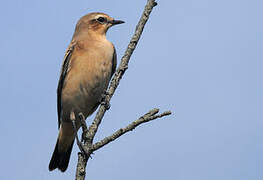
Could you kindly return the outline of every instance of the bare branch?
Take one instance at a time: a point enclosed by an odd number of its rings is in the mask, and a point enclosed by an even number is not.
[[[109,102],[115,91],[123,75],[127,69],[130,58],[139,40],[145,25],[149,18],[149,16],[154,6],[158,5],[157,4],[154,0],[148,0],[142,15],[136,27],[135,33],[129,43],[124,55],[121,60],[120,64],[114,75],[112,79],[109,87],[106,94],[105,101]],[[86,138],[88,142],[92,142],[99,126],[104,115],[107,109],[105,104],[104,104],[100,106],[100,107],[93,122],[88,131]]]
[[[91,148],[93,152],[99,149],[105,145],[113,141],[118,138],[122,135],[130,131],[131,131],[141,124],[154,120],[158,118],[160,118],[171,114],[170,110],[159,115],[153,115],[157,113],[158,113],[159,110],[158,109],[154,109],[152,110],[138,119],[133,122],[126,127],[124,128],[122,128],[117,131],[110,136],[109,136],[98,142],[92,145],[92,148]]]
[[[78,160],[76,177],[75,179],[78,180],[82,179],[84,180],[85,178],[86,172],[85,168],[86,168],[87,161],[86,156],[85,157],[82,153],[78,153]]]
[[[107,105],[111,99],[115,91],[118,86],[121,79],[127,69],[130,58],[140,38],[143,31],[145,25],[154,6],[158,4],[153,0],[147,0],[147,3],[140,19],[136,27],[135,32],[131,39],[118,67],[111,81],[105,97],[105,103],[100,106],[95,118],[88,130],[85,124],[81,122],[83,129],[83,133],[82,137],[84,142],[83,146],[84,152],[78,154],[78,161],[76,173],[76,180],[84,180],[86,173],[86,166],[92,152],[100,148],[119,137],[125,133],[132,130],[139,125],[146,122],[172,114],[170,111],[165,112],[159,115],[155,115],[160,111],[157,109],[153,109],[143,116],[126,127],[117,131],[111,136],[107,137],[101,141],[93,145],[93,140],[96,133],[104,115],[107,110]]]

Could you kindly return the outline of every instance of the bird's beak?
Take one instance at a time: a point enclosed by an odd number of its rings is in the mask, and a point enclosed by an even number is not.
[[[111,24],[114,25],[125,23],[124,21],[120,20],[113,20],[108,22]]]

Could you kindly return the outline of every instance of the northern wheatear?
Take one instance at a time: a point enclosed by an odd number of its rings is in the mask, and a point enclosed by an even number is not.
[[[102,97],[108,86],[110,80],[116,68],[116,52],[112,43],[106,39],[106,33],[108,29],[114,25],[124,23],[124,21],[116,20],[104,13],[91,13],[84,16],[77,23],[73,37],[64,57],[61,73],[57,90],[57,107],[58,115],[59,133],[56,145],[49,166],[49,170],[51,171],[57,168],[63,172],[67,169],[74,141],[75,137],[75,133],[70,116],[71,112],[73,112],[77,115],[82,112],[85,118],[86,118],[96,110],[101,101]],[[76,129],[78,130],[80,126],[80,119],[76,115]]]

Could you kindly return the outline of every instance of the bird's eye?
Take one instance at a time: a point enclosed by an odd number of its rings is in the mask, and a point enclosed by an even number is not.
[[[100,17],[96,20],[99,21],[101,23],[105,22],[107,20],[103,17]]]

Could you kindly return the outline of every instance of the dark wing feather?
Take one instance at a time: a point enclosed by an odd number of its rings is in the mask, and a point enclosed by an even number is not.
[[[58,128],[60,127],[62,110],[61,98],[62,90],[64,85],[64,81],[68,72],[69,68],[70,61],[72,53],[73,52],[75,43],[72,41],[68,48],[64,57],[63,63],[61,71],[58,85],[57,90],[57,105],[58,121]]]
[[[115,72],[116,71],[117,57],[116,50],[114,46],[114,50],[112,62],[112,67],[111,78],[112,76]]]

